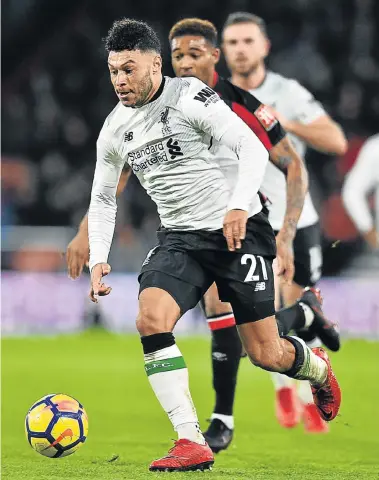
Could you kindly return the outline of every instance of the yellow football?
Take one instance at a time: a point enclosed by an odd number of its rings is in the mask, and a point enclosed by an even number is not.
[[[58,458],[70,455],[76,451],[83,445],[86,440],[88,432],[88,416],[82,404],[75,399],[65,394],[51,394],[43,397],[33,404],[26,415],[25,424],[25,429],[27,438],[31,446],[34,450],[42,455],[52,458]]]

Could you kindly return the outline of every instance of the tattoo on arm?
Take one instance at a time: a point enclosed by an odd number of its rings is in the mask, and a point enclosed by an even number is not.
[[[289,166],[293,159],[293,149],[291,146],[287,137],[284,137],[280,142],[271,149],[270,154],[270,158],[271,162],[275,164],[283,173],[287,172]]]
[[[286,136],[278,145],[271,150],[270,155],[271,160],[286,176],[287,191],[286,206],[286,211],[281,233],[286,238],[294,238],[296,231],[298,220],[301,214],[308,185],[307,177],[307,173],[302,160],[292,146],[289,139]]]

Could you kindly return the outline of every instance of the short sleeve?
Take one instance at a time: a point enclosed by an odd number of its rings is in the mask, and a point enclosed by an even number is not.
[[[326,113],[323,107],[305,87],[295,80],[291,80],[288,96],[287,95],[288,101],[291,101],[291,109],[293,112],[292,119],[304,124],[308,124],[314,121],[320,117],[326,115]]]

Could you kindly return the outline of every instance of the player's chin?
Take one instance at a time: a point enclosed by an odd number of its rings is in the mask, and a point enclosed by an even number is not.
[[[126,94],[128,95],[122,95],[118,94],[118,97],[122,105],[129,107],[134,107],[136,104],[136,99],[134,95]]]

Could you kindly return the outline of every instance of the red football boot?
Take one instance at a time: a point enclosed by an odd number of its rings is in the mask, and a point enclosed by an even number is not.
[[[211,469],[214,462],[214,458],[213,453],[208,444],[202,445],[186,439],[178,439],[169,451],[168,455],[152,462],[149,468],[150,471],[165,471],[169,472],[180,471],[194,471],[198,470],[202,471]]]
[[[300,412],[299,405],[296,388],[294,385],[289,387],[282,387],[276,391],[276,404],[275,406],[276,414],[279,424],[285,428],[293,428],[299,423],[300,419]]]
[[[328,355],[323,348],[312,348],[313,353],[325,361],[327,365],[328,369],[327,377],[325,383],[319,387],[312,386],[312,392],[315,405],[316,405],[321,416],[326,421],[332,421],[337,415],[340,407],[341,399],[341,391],[338,382],[332,369]]]
[[[305,431],[309,433],[328,433],[329,429],[328,425],[321,417],[317,407],[314,403],[310,403],[312,404],[307,404],[303,406],[303,410],[302,417],[304,425]]]

